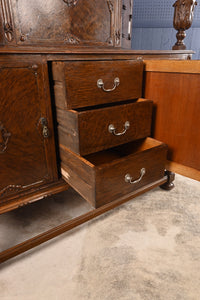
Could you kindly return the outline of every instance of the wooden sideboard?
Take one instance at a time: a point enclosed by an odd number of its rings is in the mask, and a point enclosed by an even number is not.
[[[191,59],[192,51],[141,51],[125,50],[121,48],[121,0],[98,2],[100,1],[63,0],[49,1],[49,5],[33,1],[17,0],[1,1],[0,21],[0,69],[1,91],[0,130],[0,214],[68,189],[69,184],[96,208],[92,211],[23,243],[0,253],[0,263],[88,220],[128,200],[157,186],[169,189],[173,187],[174,174],[165,171],[167,145],[149,137],[151,124],[152,100],[142,99],[143,71],[143,59],[164,59],[187,60]]]
[[[141,55],[149,59],[157,57],[160,58],[172,55],[172,57],[177,59],[186,58],[191,55],[190,51],[174,51],[175,53],[171,54],[167,51],[157,52],[142,51],[141,52],[131,50],[113,49],[84,49],[58,50],[40,48],[30,50],[11,47],[4,49],[3,46],[0,50],[1,104],[0,118],[1,124],[1,156],[0,165],[3,172],[1,172],[0,199],[0,214],[52,194],[65,190],[69,187],[60,175],[59,154],[58,148],[55,144],[56,123],[55,108],[53,105],[54,98],[52,64],[56,64],[59,61],[92,61],[105,61],[112,60],[117,72],[117,61],[120,60],[125,63],[129,60],[140,59]],[[133,91],[127,86],[119,98],[119,100],[125,100],[131,98],[137,98]],[[46,137],[42,134],[46,126],[48,129],[48,136]],[[52,114],[54,115],[54,123],[53,125]],[[92,106],[93,102],[86,104]],[[95,88],[99,91],[95,83]],[[139,98],[143,94],[138,94]],[[130,73],[127,79],[131,77]]]

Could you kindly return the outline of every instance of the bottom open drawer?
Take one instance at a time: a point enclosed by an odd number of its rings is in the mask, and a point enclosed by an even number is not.
[[[72,152],[63,146],[60,147],[61,167],[62,175],[66,182],[68,183],[88,201],[96,208],[129,194],[140,188],[163,178],[167,151],[167,146],[164,144],[151,138],[147,138],[141,140],[82,157]]]

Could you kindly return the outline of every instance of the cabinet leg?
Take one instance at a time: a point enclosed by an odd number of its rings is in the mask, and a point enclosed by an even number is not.
[[[166,170],[165,173],[166,176],[168,177],[167,182],[160,186],[160,188],[164,189],[165,190],[170,190],[174,188],[174,184],[173,182],[175,179],[175,173],[174,173],[170,171]]]

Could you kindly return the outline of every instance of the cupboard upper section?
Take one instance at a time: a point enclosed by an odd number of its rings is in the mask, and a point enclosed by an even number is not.
[[[0,45],[23,46],[21,45],[32,46],[53,46],[67,48],[70,46],[90,46],[117,47],[121,46],[121,12],[122,4],[121,0],[41,0],[0,0]]]

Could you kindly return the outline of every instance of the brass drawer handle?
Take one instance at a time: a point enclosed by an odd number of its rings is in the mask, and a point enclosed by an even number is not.
[[[116,133],[116,129],[113,124],[110,124],[108,127],[108,131],[114,135],[116,136],[120,136],[125,134],[126,132],[130,127],[130,122],[128,121],[126,121],[124,125],[124,130],[122,132],[118,133]]]
[[[97,84],[98,88],[99,88],[106,92],[111,92],[115,90],[118,85],[119,87],[120,81],[120,80],[117,76],[114,80],[114,84],[113,88],[109,89],[105,89],[104,87],[104,83],[102,79],[98,79],[97,82]]]
[[[132,184],[135,184],[141,181],[146,172],[146,169],[144,168],[143,167],[140,171],[140,177],[137,179],[133,181],[132,180],[133,178],[129,175],[131,174],[126,174],[125,177],[125,182]]]

